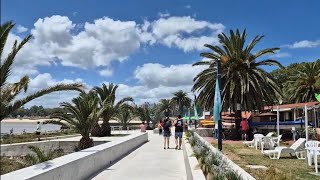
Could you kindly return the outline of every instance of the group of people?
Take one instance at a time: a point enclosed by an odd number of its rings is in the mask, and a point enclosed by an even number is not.
[[[180,151],[182,143],[182,139],[183,133],[186,127],[186,125],[184,121],[182,120],[181,115],[178,115],[176,119],[174,121],[172,120],[168,117],[163,120],[164,121],[160,120],[158,124],[159,134],[160,135],[162,135],[163,133],[164,139],[164,149],[169,149],[170,136],[173,134],[173,130],[174,132],[175,142],[176,146],[175,149]]]

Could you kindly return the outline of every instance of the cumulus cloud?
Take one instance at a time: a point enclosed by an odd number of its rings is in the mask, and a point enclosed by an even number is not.
[[[112,75],[111,62],[116,61],[121,62],[127,59],[140,48],[141,44],[148,45],[152,45],[156,43],[169,47],[179,48],[186,52],[194,50],[204,50],[203,44],[207,43],[214,44],[218,44],[216,34],[222,32],[224,28],[223,24],[197,20],[189,16],[178,17],[163,13],[159,19],[152,21],[145,21],[141,24],[138,24],[134,21],[124,21],[116,20],[106,17],[94,20],[94,23],[88,22],[77,24],[73,23],[69,18],[65,16],[55,15],[38,19],[31,30],[33,37],[18,54],[16,58],[17,65],[29,69],[33,75],[37,74],[37,66],[49,66],[56,63],[57,59],[64,66],[70,66],[85,69],[93,69],[102,68],[106,70],[98,72],[101,76]],[[10,32],[4,52],[4,56],[9,53],[15,40],[21,41],[22,38]],[[17,26],[21,31],[25,29],[21,26]]]
[[[25,27],[21,25],[18,25],[17,28],[17,32],[19,33],[23,33],[29,30],[28,29],[28,28]]]
[[[213,44],[217,45],[218,43],[217,35],[225,29],[224,25],[220,23],[213,23],[205,21],[199,21],[189,16],[178,17],[174,16],[172,17],[162,17],[159,19],[152,22],[146,21],[143,25],[144,33],[149,33],[149,39],[145,37],[148,36],[144,34],[142,41],[147,42],[153,43],[157,42],[166,46],[171,47],[175,47],[181,49],[186,52],[193,50],[204,50],[203,44]]]
[[[129,86],[125,84],[119,84],[119,87],[117,93],[117,97],[121,98],[129,96],[134,98],[136,104],[141,104],[145,102],[155,103],[159,101],[161,99],[170,99],[174,96],[172,94],[177,91],[182,90],[186,92],[188,92],[190,97],[192,97],[192,93],[189,93],[190,91],[192,87],[192,85],[179,86],[169,87],[161,85],[157,87],[153,88],[150,88],[144,85],[130,86]]]
[[[28,89],[27,94],[23,94],[19,95],[19,98],[24,97],[42,89],[50,87],[60,83],[82,83],[86,85],[82,79],[78,78],[73,80],[69,79],[64,79],[60,81],[55,80],[49,73],[45,73],[43,74],[39,74],[35,77],[31,79],[29,85]],[[78,96],[80,92],[72,91],[61,91],[63,92],[58,92],[52,93],[36,99],[28,103],[25,107],[30,107],[34,105],[48,107],[58,107],[60,102],[70,102],[73,98]]]
[[[192,85],[193,81],[193,78],[200,72],[205,68],[203,67],[197,66],[193,66],[190,64],[185,64],[165,66],[161,64],[155,63],[149,63],[138,67],[137,68],[134,73],[136,79],[138,79],[138,82],[148,87],[149,88],[153,88],[163,86],[168,87],[185,86]]]
[[[108,77],[112,76],[113,72],[111,69],[106,69],[99,71],[99,74],[102,76]]]
[[[284,47],[287,47],[292,49],[301,48],[311,48],[320,46],[320,40],[312,41],[307,40],[304,40],[296,42],[294,44],[290,45],[284,45]]]

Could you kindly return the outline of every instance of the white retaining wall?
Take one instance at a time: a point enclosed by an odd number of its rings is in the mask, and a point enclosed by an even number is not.
[[[45,152],[46,153],[56,149],[63,149],[65,154],[66,153],[72,153],[78,145],[79,141],[37,141],[33,142],[19,143],[11,144],[7,144],[1,145],[0,155],[3,156],[25,156],[33,152],[27,147],[31,146],[34,146],[39,148]],[[109,141],[94,141],[94,146],[96,146],[107,142]]]
[[[243,180],[255,180],[255,178],[253,177],[243,169],[236,164],[232,161],[226,156],[222,154],[223,159],[224,159],[235,172],[242,177]],[[196,133],[193,134],[202,142],[208,146],[206,147],[209,147],[211,151],[215,152],[216,153],[222,153],[217,149],[215,148],[208,142],[199,135]]]
[[[137,133],[128,136],[122,137],[118,139],[111,142],[100,145],[77,152],[64,156],[42,163],[6,174],[0,177],[1,180],[20,180],[24,179],[41,180],[59,180],[84,179],[88,179],[92,175],[96,173],[105,168],[112,163],[125,155],[131,152],[136,148],[148,141],[148,133]]]

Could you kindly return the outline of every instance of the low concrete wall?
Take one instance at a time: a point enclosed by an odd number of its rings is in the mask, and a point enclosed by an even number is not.
[[[53,150],[58,149],[63,149],[64,153],[73,153],[78,145],[79,141],[37,141],[33,142],[19,143],[1,145],[1,156],[25,156],[33,152],[27,147],[30,146],[34,146],[39,148],[45,152],[46,153]],[[94,141],[94,146],[96,146],[107,142],[109,141]]]
[[[222,154],[223,159],[228,163],[229,167],[233,169],[238,175],[240,175],[243,180],[255,180],[255,178],[253,177],[243,169],[232,161],[226,156]],[[217,149],[215,148],[208,142],[199,135],[196,133],[194,133],[195,136],[208,147],[210,148],[210,150],[216,153],[222,153]]]
[[[148,133],[137,133],[128,136],[122,137],[114,141],[104,144],[100,145],[77,152],[64,156],[42,163],[29,167],[16,171],[1,176],[1,180],[20,180],[24,179],[41,180],[55,180],[86,179],[92,175],[100,171],[105,168],[113,162],[122,157],[136,148],[148,141]]]
[[[185,163],[187,176],[187,180],[206,180],[202,170],[200,169],[198,161],[194,155],[193,156],[193,151],[191,146],[188,142],[184,136],[182,144],[183,146],[183,151]]]
[[[194,130],[194,131],[202,137],[213,137],[213,128],[198,128]]]

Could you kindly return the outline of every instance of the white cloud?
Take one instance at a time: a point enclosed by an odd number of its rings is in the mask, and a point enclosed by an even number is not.
[[[112,75],[112,70],[111,63],[115,61],[121,62],[127,59],[134,53],[139,50],[141,45],[152,45],[156,43],[169,47],[179,48],[186,52],[194,50],[204,50],[203,44],[207,43],[214,44],[218,44],[216,35],[225,29],[223,25],[219,23],[213,23],[205,21],[200,21],[188,16],[179,17],[175,16],[171,17],[164,13],[162,18],[152,21],[145,21],[141,24],[138,24],[134,21],[124,21],[116,20],[106,17],[97,19],[93,22],[87,22],[79,24],[75,24],[66,16],[55,15],[38,19],[31,30],[33,37],[20,51],[16,57],[13,73],[12,79],[18,80],[23,74],[36,75],[40,72],[36,69],[40,66],[50,66],[55,64],[59,61],[63,66],[68,66],[77,67],[83,69],[93,69],[103,76],[108,76]],[[21,41],[23,39],[16,34],[10,33],[4,51],[4,56],[9,53],[15,40]],[[97,70],[101,68],[105,70]]]
[[[191,5],[187,5],[183,7],[187,8],[185,9],[191,9]]]
[[[290,45],[284,45],[284,47],[287,47],[292,49],[301,48],[311,48],[315,47],[320,46],[320,40],[312,41],[307,40],[303,40],[301,41],[295,42],[294,44]]]
[[[180,86],[169,87],[165,86],[161,86],[153,88],[149,88],[149,87],[143,85],[133,86],[129,86],[124,84],[120,84],[117,93],[117,97],[121,98],[129,96],[134,98],[136,104],[141,104],[145,102],[155,103],[159,101],[161,99],[166,99],[170,98],[170,100],[173,96],[172,94],[177,91],[182,90],[189,93],[188,95],[192,98],[192,93],[190,93],[190,91],[192,87],[192,85]]]
[[[200,72],[205,68],[203,67],[197,66],[193,66],[190,64],[171,65],[166,67],[166,66],[156,63],[150,63],[137,67],[137,68],[134,73],[136,78],[140,84],[144,85],[150,88],[158,87],[163,86],[168,87],[185,86],[192,85],[193,81],[193,78]]]
[[[149,33],[148,35],[144,34],[142,36],[142,42],[151,42],[150,44],[157,42],[166,46],[171,47],[176,47],[186,52],[193,50],[201,50],[206,49],[202,46],[207,43],[210,44],[218,44],[217,34],[223,31],[225,27],[220,23],[213,23],[205,21],[198,21],[193,18],[189,16],[178,17],[175,16],[171,17],[162,17],[159,19],[152,22],[146,21],[142,27],[144,33]]]
[[[21,25],[18,25],[17,28],[17,32],[19,33],[23,33],[29,30],[28,29],[28,28],[25,27]]]
[[[102,76],[108,77],[112,76],[113,72],[111,69],[106,69],[99,71],[99,74]]]
[[[138,79],[138,85],[131,86],[124,84],[119,84],[119,87],[117,93],[118,98],[122,98],[128,96],[134,97],[136,104],[141,104],[145,102],[153,103],[157,102],[161,99],[168,98],[172,98],[174,92],[181,90],[188,93],[189,98],[193,98],[193,93],[190,92],[193,85],[193,78],[205,68],[200,66],[194,66],[194,67],[190,64],[181,64],[177,65],[165,66],[161,64],[153,63],[149,63],[138,67],[137,68],[134,74],[135,78]]]
[[[165,13],[159,12],[158,15],[160,17],[169,17],[171,15],[169,13]]]
[[[271,58],[280,58],[291,57],[291,54],[287,52],[281,52],[280,51],[276,52],[276,53],[269,56]]]
[[[54,16],[42,18],[35,22],[34,27],[31,31],[34,38],[27,43],[18,54],[16,58],[16,63],[21,66],[26,66],[30,68],[35,68],[36,66],[49,65],[53,64],[57,59],[61,60],[61,64],[64,66],[70,66],[85,69],[93,68],[94,69],[98,67],[109,68],[111,61],[124,61],[133,53],[139,49],[140,45],[140,41],[139,31],[134,21],[118,21],[105,17],[94,21],[94,23],[90,23],[86,22],[83,28],[76,34],[71,32],[75,30],[79,30],[78,26],[72,23],[72,22],[68,17],[64,16],[54,15]],[[10,33],[4,52],[4,55],[8,54],[15,40],[21,41],[22,38],[14,34]]]
[[[24,97],[42,89],[50,87],[60,83],[82,83],[86,85],[83,81],[82,79],[78,78],[74,80],[68,79],[64,79],[60,81],[53,79],[51,75],[47,73],[43,73],[45,74],[40,74],[30,80],[29,86],[28,89],[27,94],[22,93],[24,94],[19,95],[19,98]],[[71,100],[79,95],[79,92],[73,91],[60,91],[62,92],[58,92],[52,93],[36,99],[32,101],[25,105],[25,107],[30,107],[34,105],[48,107],[58,107],[60,102],[70,102]]]

